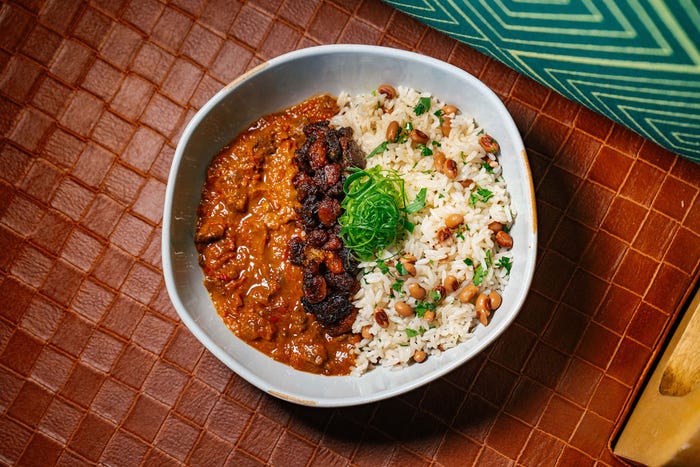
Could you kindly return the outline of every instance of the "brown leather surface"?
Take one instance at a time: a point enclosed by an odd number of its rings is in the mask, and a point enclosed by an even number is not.
[[[700,255],[700,167],[657,146],[374,0],[298,1],[157,0],[99,1],[28,0],[4,2],[0,8],[0,415],[0,463],[36,465],[178,465],[510,465],[619,465],[608,447],[698,275]],[[479,77],[505,101],[525,140],[536,186],[539,221],[539,257],[532,290],[516,322],[484,353],[447,376],[401,397],[356,408],[316,409],[292,405],[263,394],[226,368],[200,345],[180,323],[166,293],[161,272],[160,243],[163,198],[174,147],[185,124],[214,92],[245,70],[289,50],[333,42],[381,44],[416,51],[448,61]]]

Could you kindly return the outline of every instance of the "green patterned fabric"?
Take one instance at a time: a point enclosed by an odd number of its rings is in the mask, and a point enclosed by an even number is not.
[[[566,96],[620,123],[676,153],[700,163],[700,13],[699,0],[384,0],[389,4],[490,56]]]

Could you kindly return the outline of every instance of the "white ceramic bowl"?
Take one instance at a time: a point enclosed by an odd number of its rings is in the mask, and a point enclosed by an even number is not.
[[[528,162],[521,138],[511,117],[498,97],[479,80],[460,69],[429,57],[390,48],[352,45],[330,45],[300,50],[276,58],[262,64],[234,81],[217,94],[196,114],[183,133],[174,157],[167,187],[163,224],[163,267],[168,292],[181,319],[202,344],[231,369],[257,387],[279,398],[311,406],[350,406],[383,399],[403,393],[434,380],[464,363],[486,347],[513,321],[527,294],[533,274],[536,254],[536,224],[534,194]],[[470,114],[500,142],[502,154],[500,160],[517,215],[512,231],[514,264],[502,304],[487,327],[478,326],[473,339],[423,363],[396,371],[379,368],[359,377],[328,377],[301,372],[271,359],[240,340],[225,326],[215,310],[203,283],[203,277],[193,239],[198,205],[208,163],[217,153],[251,122],[261,116],[322,93],[336,95],[343,90],[353,93],[366,92],[385,82],[428,91]]]

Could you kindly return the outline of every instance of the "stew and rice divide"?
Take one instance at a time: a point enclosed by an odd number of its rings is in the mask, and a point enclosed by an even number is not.
[[[345,167],[339,224],[339,237],[356,258],[352,268],[359,282],[350,298],[354,309],[350,337],[345,344],[354,354],[354,363],[337,371],[323,373],[360,375],[377,366],[396,368],[418,363],[470,339],[476,325],[488,325],[492,313],[497,312],[514,260],[510,251],[512,239],[508,232],[514,221],[515,215],[499,161],[499,145],[475,119],[428,93],[400,86],[382,85],[372,92],[356,95],[341,93],[337,99],[338,112],[330,118],[330,128],[351,128],[355,142],[366,155],[363,167]],[[325,336],[326,340],[344,338]],[[226,315],[217,305],[218,314]],[[305,235],[297,230],[293,236]]]

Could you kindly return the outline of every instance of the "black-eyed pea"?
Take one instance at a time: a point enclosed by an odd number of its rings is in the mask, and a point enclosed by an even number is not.
[[[434,167],[438,172],[443,173],[444,169],[444,165],[446,158],[444,153],[439,151],[435,153],[433,157]]]
[[[418,300],[422,300],[426,295],[426,290],[420,284],[413,282],[408,285],[408,289],[409,293],[414,299]]]
[[[455,114],[459,111],[458,110],[455,106],[447,104],[448,105],[444,105],[441,110],[442,111],[442,115],[449,114]]]
[[[409,138],[411,141],[413,146],[416,146],[420,144],[424,145],[428,143],[429,139],[428,135],[421,131],[422,130],[414,129],[409,132]]]
[[[452,213],[452,214],[447,215],[445,219],[445,224],[447,228],[453,229],[464,223],[464,216],[461,214],[456,213]]]
[[[458,298],[461,303],[468,303],[472,301],[476,297],[478,293],[478,288],[473,284],[469,284],[462,289],[462,291],[458,294]]]
[[[413,356],[413,360],[418,363],[421,363],[426,360],[427,356],[426,352],[425,352],[421,350],[416,350]]]
[[[491,310],[495,310],[499,308],[502,302],[502,298],[500,294],[496,291],[491,291],[489,294],[489,298],[491,309]]]
[[[456,277],[452,275],[447,275],[443,281],[443,285],[448,293],[453,292],[457,290],[459,286],[459,282],[457,278]]]
[[[394,307],[396,311],[400,316],[405,317],[409,317],[414,315],[414,311],[412,307],[406,303],[401,301],[397,301],[399,302],[396,302]]]
[[[400,131],[399,124],[397,121],[391,121],[388,126],[386,131],[386,135],[385,136],[387,141],[392,142],[396,142],[397,139]]]
[[[456,162],[449,158],[445,160],[443,168],[443,173],[450,179],[455,179],[458,174],[458,168]]]
[[[443,117],[442,120],[440,127],[441,128],[441,132],[445,137],[449,137],[449,136],[451,132],[451,118],[447,117]]]
[[[510,234],[502,230],[496,233],[495,239],[497,244],[502,247],[508,249],[512,248],[513,244],[513,240]]]
[[[499,232],[499,231],[503,230],[503,224],[500,222],[496,221],[492,221],[492,222],[488,224],[488,229],[495,233]]]
[[[484,326],[488,325],[488,319],[492,310],[491,306],[491,302],[489,296],[483,293],[477,297],[475,304],[476,313],[479,320]]]
[[[382,94],[388,99],[394,99],[397,95],[397,93],[394,87],[388,84],[382,84],[377,89],[378,93]]]
[[[447,295],[447,291],[444,286],[440,285],[439,285],[434,288],[434,292],[435,292],[440,296],[434,301],[438,302],[441,302]]]
[[[374,312],[374,316],[375,320],[380,327],[383,328],[387,328],[389,324],[389,320],[387,315],[385,311],[381,308],[377,308]]]
[[[434,311],[430,310],[429,310],[425,312],[421,319],[424,321],[427,321],[425,322],[430,323],[435,320],[436,316],[436,314]]]

